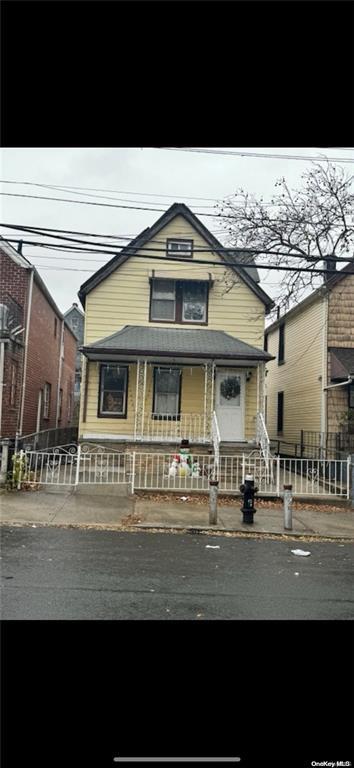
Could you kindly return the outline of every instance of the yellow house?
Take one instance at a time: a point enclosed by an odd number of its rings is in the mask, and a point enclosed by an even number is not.
[[[337,458],[354,450],[354,267],[351,263],[336,273],[329,273],[325,283],[266,329],[266,348],[273,358],[267,364],[266,387],[266,424],[269,435],[277,451],[285,455]]]
[[[184,439],[194,443],[211,443],[213,430],[219,431],[221,441],[238,444],[259,442],[264,410],[264,368],[271,355],[263,350],[265,315],[274,303],[260,287],[256,267],[238,265],[236,256],[228,252],[186,205],[175,203],[149,228],[144,231],[80,287],[79,296],[85,311],[84,357],[79,432],[79,440],[128,444],[171,443]]]

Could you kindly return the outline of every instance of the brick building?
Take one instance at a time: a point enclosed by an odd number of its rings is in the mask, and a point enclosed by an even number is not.
[[[1,237],[0,242],[0,437],[14,437],[16,431],[23,435],[54,427],[72,426],[74,405],[75,365],[77,346],[77,339],[50,294],[34,266]]]
[[[75,400],[75,423],[78,423],[81,382],[82,355],[78,348],[84,344],[84,327],[85,317],[83,312],[81,311],[76,302],[74,302],[70,308],[64,314],[65,321],[67,322],[77,338],[78,345],[76,357],[75,384],[74,398]]]

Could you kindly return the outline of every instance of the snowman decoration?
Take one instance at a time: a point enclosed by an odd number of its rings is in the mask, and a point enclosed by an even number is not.
[[[194,462],[192,468],[192,477],[198,477],[200,476],[201,472],[200,464],[198,462]]]
[[[172,462],[168,473],[169,477],[175,477],[177,474],[178,463],[176,459],[175,458]]]
[[[179,476],[189,476],[190,472],[190,468],[188,464],[187,458],[185,456],[181,456],[181,459],[179,469]]]

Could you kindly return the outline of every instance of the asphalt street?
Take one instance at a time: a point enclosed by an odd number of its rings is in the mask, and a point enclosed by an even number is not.
[[[47,620],[52,619],[138,619],[185,619],[189,620],[218,619],[354,619],[353,570],[353,546],[349,543],[284,541],[189,534],[102,531],[52,528],[3,526],[1,538],[1,614],[3,619]],[[294,556],[290,550],[299,548],[312,552],[309,557]]]

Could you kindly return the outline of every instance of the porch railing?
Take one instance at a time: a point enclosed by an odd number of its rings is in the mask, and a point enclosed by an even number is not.
[[[142,440],[152,441],[177,442],[186,439],[193,443],[206,443],[210,442],[210,434],[206,424],[204,414],[192,413],[177,414],[173,415],[169,414],[154,413],[144,417],[142,436]]]
[[[221,440],[219,428],[217,418],[215,411],[213,411],[211,423],[211,435],[213,444],[214,454],[214,466],[213,479],[217,479],[219,463],[220,453],[219,449]]]

